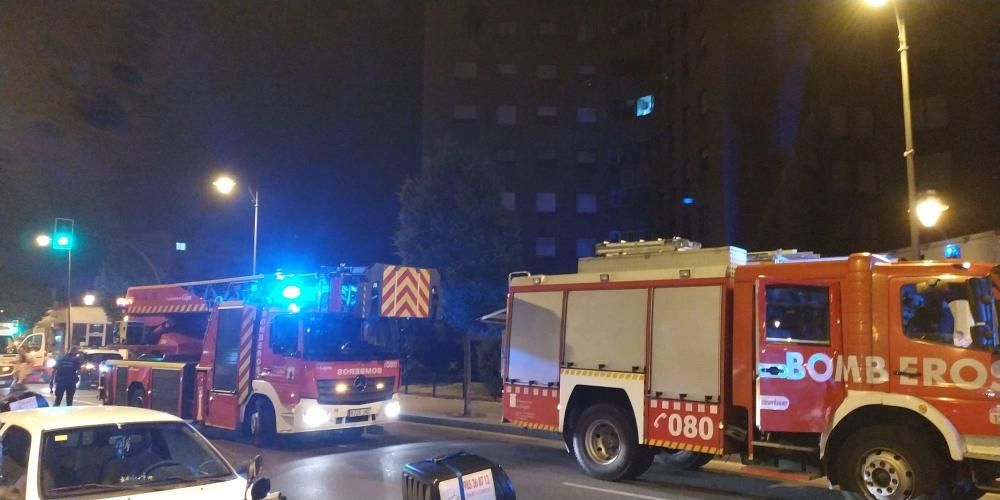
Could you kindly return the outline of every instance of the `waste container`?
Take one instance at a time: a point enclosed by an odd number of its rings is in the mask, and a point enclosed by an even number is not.
[[[501,466],[483,457],[465,452],[459,452],[408,464],[403,467],[403,500],[516,500],[513,483]]]

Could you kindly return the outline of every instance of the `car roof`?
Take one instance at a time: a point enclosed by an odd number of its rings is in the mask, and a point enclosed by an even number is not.
[[[142,408],[119,406],[61,406],[11,411],[0,413],[0,422],[19,426],[35,434],[47,431],[85,427],[110,424],[122,424],[152,422],[168,423],[173,422],[184,422],[180,418],[166,413]]]

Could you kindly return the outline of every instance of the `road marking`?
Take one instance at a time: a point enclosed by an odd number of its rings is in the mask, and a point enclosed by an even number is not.
[[[646,495],[626,492],[618,490],[603,488],[568,482],[563,482],[562,485],[605,493],[611,494],[620,497],[626,497],[653,500],[680,499],[687,499],[694,500],[693,497],[679,496],[672,496],[666,497]]]

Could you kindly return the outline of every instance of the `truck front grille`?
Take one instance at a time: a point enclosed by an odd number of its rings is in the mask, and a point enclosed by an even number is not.
[[[355,379],[317,380],[318,403],[325,404],[360,405],[389,400],[392,397],[395,379],[391,377],[386,378],[378,378],[366,379],[364,384],[355,384]],[[348,391],[337,395],[335,388],[338,383],[344,383],[348,386]],[[381,382],[385,387],[381,390],[377,390],[376,385]]]

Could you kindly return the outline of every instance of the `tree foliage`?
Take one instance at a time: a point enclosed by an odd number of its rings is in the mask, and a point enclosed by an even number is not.
[[[444,318],[452,326],[462,329],[475,328],[477,318],[504,305],[507,273],[520,268],[519,227],[514,213],[504,209],[499,202],[499,180],[495,173],[481,161],[451,144],[446,144],[434,155],[425,160],[419,173],[405,182],[399,194],[401,204],[399,226],[395,234],[394,243],[404,264],[436,268],[442,276],[441,296]]]

